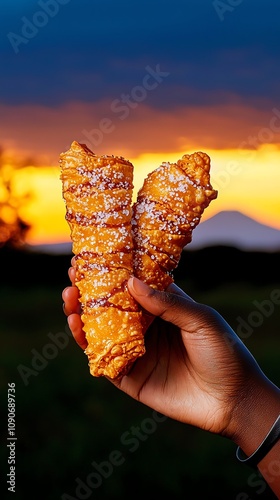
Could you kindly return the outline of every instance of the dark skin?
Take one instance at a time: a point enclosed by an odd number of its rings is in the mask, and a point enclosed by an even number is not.
[[[249,456],[255,451],[280,413],[280,390],[265,375],[250,352],[219,313],[206,305],[197,303],[173,283],[166,292],[156,291],[135,278],[131,278],[127,284],[130,292],[143,309],[147,327],[145,336],[146,354],[135,362],[129,374],[118,380],[110,381],[118,388],[142,403],[171,418],[229,438],[237,444]],[[73,266],[68,271],[72,285],[62,292],[65,313],[68,317],[69,326],[78,345],[83,349],[87,346],[80,314],[80,307],[78,299],[78,290],[75,285],[75,270]],[[280,498],[280,440],[257,466],[274,493]]]

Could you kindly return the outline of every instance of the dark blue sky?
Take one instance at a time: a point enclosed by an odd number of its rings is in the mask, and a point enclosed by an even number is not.
[[[280,84],[280,0],[143,0],[139,2],[123,0],[0,0],[0,144],[6,155],[20,162],[57,167],[60,153],[67,150],[74,139],[84,143],[96,153],[121,155],[136,161],[139,179],[145,170],[154,168],[153,157],[167,161],[174,155],[200,150],[212,152],[214,179],[226,179],[226,185],[222,184],[214,210],[235,209],[267,221],[279,221]]]
[[[0,88],[0,103],[11,104],[43,104],[51,107],[70,101],[94,102],[104,98],[113,99],[141,82],[147,66],[155,68],[158,63],[161,70],[170,73],[165,83],[155,94],[151,92],[148,98],[150,106],[168,109],[182,105],[212,104],[226,102],[233,99],[249,102],[256,107],[269,108],[280,105],[280,0],[227,0],[223,1],[207,0],[172,0],[130,2],[123,0],[1,0],[0,13],[1,41],[0,49],[1,65]]]

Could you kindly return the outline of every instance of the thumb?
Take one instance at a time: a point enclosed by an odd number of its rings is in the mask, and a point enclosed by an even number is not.
[[[193,315],[199,312],[201,305],[197,303],[190,297],[177,287],[172,285],[170,287],[170,291],[159,291],[149,286],[135,277],[131,277],[128,282],[128,290],[135,299],[146,311],[155,316],[158,316],[167,321],[168,321],[181,328],[186,327],[186,323],[192,323]]]
[[[131,277],[128,282],[128,287],[130,292],[138,303],[149,313],[155,316],[159,316],[164,320],[176,326],[189,335],[195,335],[195,338],[210,338],[215,339],[215,345],[222,345],[227,347],[227,351],[235,346],[236,348],[242,344],[239,338],[226,321],[216,310],[209,306],[195,301],[176,286],[172,284],[167,291],[160,291],[152,288],[135,277]]]

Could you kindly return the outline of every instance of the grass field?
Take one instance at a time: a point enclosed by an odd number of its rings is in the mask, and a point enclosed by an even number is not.
[[[227,440],[154,414],[152,410],[132,400],[102,379],[95,379],[89,375],[86,358],[70,336],[62,310],[61,291],[64,285],[51,287],[31,286],[22,283],[17,287],[1,286],[1,327],[2,347],[0,352],[3,375],[1,379],[1,409],[3,429],[2,470],[8,473],[5,422],[7,414],[7,382],[16,383],[16,500],[31,498],[47,500],[144,498],[163,494],[173,499],[231,499],[274,498],[260,478],[249,468],[238,463],[235,458],[235,446]],[[177,283],[197,300],[214,306],[236,330],[242,318],[248,326],[245,342],[269,377],[280,385],[279,354],[280,305],[272,302],[280,283],[257,287],[243,283],[228,284],[204,291],[192,290],[187,281]],[[273,304],[265,314],[256,315],[256,302],[264,307],[268,300]],[[255,325],[249,336],[252,321]]]

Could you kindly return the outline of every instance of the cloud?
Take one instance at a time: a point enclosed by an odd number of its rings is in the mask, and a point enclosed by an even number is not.
[[[94,2],[87,0],[39,0],[13,3],[13,7],[4,0],[3,14],[0,20],[1,31],[4,35],[0,53],[4,70],[1,75],[1,100],[6,103],[15,104],[32,103],[42,105],[55,106],[71,101],[83,101],[88,102],[113,99],[115,95],[128,90],[140,82],[145,66],[159,64],[171,75],[163,91],[152,96],[152,105],[165,109],[179,105],[204,104],[206,96],[215,97],[217,103],[224,93],[235,94],[243,98],[269,99],[273,106],[279,101],[279,82],[280,78],[278,20],[279,0],[269,0],[264,4],[260,0],[254,1],[254,13],[251,2],[235,2],[221,23],[211,0],[181,0],[154,2],[144,0],[133,8],[128,0],[98,0]],[[35,26],[33,35],[18,47],[19,51],[16,55],[7,36],[10,31],[22,36],[26,19],[32,24],[42,22],[42,27]],[[43,17],[38,15],[44,5],[57,5],[57,14]],[[180,86],[180,93],[172,92]]]
[[[196,149],[217,149],[247,147],[254,149],[265,143],[280,143],[280,109],[275,107],[264,110],[254,108],[232,96],[228,103],[222,105],[180,106],[171,110],[162,110],[151,106],[144,102],[138,103],[131,98],[130,105],[122,103],[118,100],[87,104],[83,102],[68,103],[55,108],[35,105],[28,106],[24,105],[16,106],[0,105],[1,122],[0,127],[1,146],[18,154],[36,157],[41,164],[56,165],[60,152],[67,150],[73,140],[86,143],[91,149],[100,154],[120,154],[129,158],[145,153],[181,151],[187,152]]]

